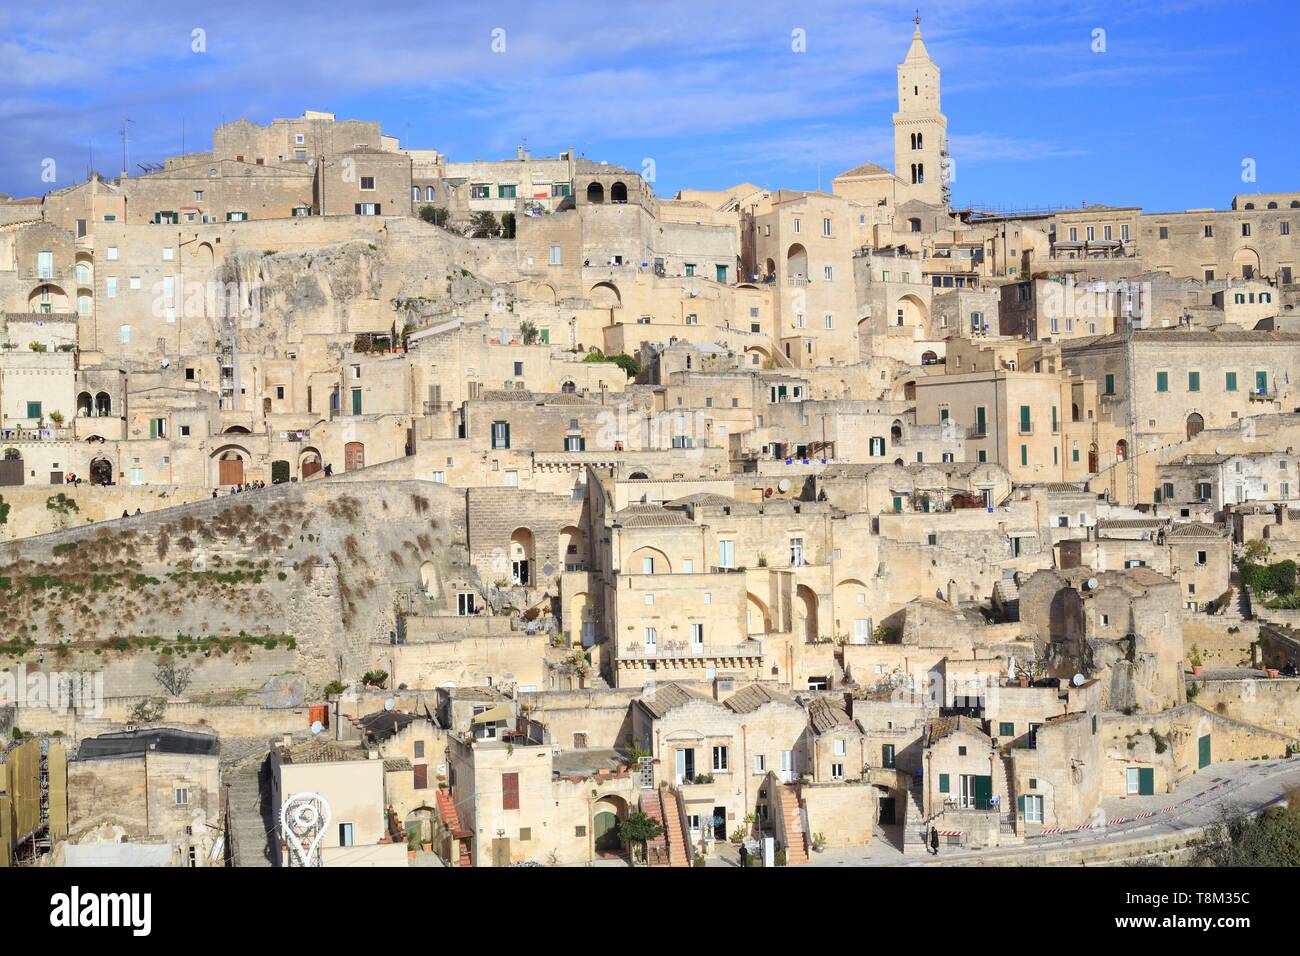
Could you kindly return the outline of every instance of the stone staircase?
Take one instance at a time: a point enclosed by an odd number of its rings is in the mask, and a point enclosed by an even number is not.
[[[774,809],[781,817],[784,824],[786,861],[787,865],[803,865],[809,863],[807,837],[804,831],[797,784],[782,784],[772,788],[777,805]]]
[[[472,867],[472,862],[468,849],[468,833],[462,829],[452,796],[448,791],[440,789],[436,795],[436,803],[441,819],[454,841],[453,858],[449,865],[459,867]]]
[[[667,865],[671,867],[686,867],[691,865],[691,856],[688,850],[678,795],[676,789],[665,787],[659,787],[657,796],[660,803],[661,822],[664,827],[667,846]],[[655,802],[653,797],[647,802]]]
[[[233,865],[237,867],[269,867],[273,865],[274,835],[279,824],[270,806],[271,802],[268,758],[264,755],[223,769],[222,778],[226,799],[226,812],[227,840]]]
[[[906,793],[906,805],[903,811],[903,851],[905,855],[910,853],[925,852],[927,848],[928,827],[924,814],[923,776],[913,776],[911,786]]]
[[[659,836],[646,843],[647,864],[652,867],[670,866],[671,862],[666,835],[667,828],[659,792],[642,792],[639,801],[639,809],[647,817],[659,823],[663,831]]]

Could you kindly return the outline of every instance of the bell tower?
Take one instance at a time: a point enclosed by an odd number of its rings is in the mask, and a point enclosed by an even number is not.
[[[898,111],[893,114],[895,137],[895,176],[900,181],[899,196],[901,201],[917,200],[936,205],[948,205],[948,159],[946,135],[946,118],[940,108],[940,71],[929,55],[922,39],[919,13],[910,47],[904,60],[898,67],[899,98]]]

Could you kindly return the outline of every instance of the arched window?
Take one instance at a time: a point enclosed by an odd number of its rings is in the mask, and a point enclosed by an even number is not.
[[[434,186],[425,186],[425,198],[427,202],[434,202],[436,194]]]
[[[588,203],[599,204],[604,202],[604,188],[602,184],[598,182],[591,182],[587,188],[586,195]]]
[[[111,416],[111,398],[107,392],[99,392],[95,398],[95,408],[94,415],[98,417],[104,417]]]
[[[920,218],[912,218],[908,220],[910,231],[913,232],[918,233],[922,231],[922,226]]]
[[[612,184],[610,194],[611,203],[626,203],[628,199],[628,192],[627,187],[623,182],[619,181]]]

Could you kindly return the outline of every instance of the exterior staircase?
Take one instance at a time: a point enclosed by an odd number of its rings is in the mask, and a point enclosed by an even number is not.
[[[268,757],[263,756],[223,769],[222,774],[226,800],[226,833],[232,865],[238,867],[271,867],[273,863],[272,850],[278,823],[270,806],[270,787]]]
[[[780,784],[772,789],[778,805],[775,809],[784,823],[786,865],[802,865],[809,863],[807,840],[807,836],[804,830],[797,786],[793,784]]]
[[[662,823],[664,827],[667,846],[668,865],[672,867],[687,867],[691,865],[691,859],[687,846],[678,793],[675,789],[667,787],[659,787],[657,796],[661,804],[660,810]]]
[[[663,831],[659,836],[647,842],[646,848],[648,865],[652,867],[671,866],[667,840],[667,829],[659,792],[643,792],[640,797],[639,804],[640,811],[647,817],[659,823]]]
[[[436,795],[437,808],[444,825],[454,840],[455,846],[452,851],[453,858],[448,865],[456,867],[472,867],[472,862],[468,849],[468,839],[471,835],[461,827],[453,798],[447,790],[440,789]]]
[[[924,814],[924,795],[923,791],[924,781],[922,776],[918,775],[912,777],[912,784],[906,792],[906,806],[903,812],[903,851],[905,855],[909,853],[925,852],[928,848],[928,823]]]

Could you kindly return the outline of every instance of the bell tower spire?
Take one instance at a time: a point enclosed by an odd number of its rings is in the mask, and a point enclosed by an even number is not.
[[[895,135],[895,175],[900,182],[900,198],[904,201],[914,199],[936,205],[947,204],[947,163],[946,120],[940,105],[940,70],[931,58],[921,37],[919,9],[914,19],[915,28],[910,46],[904,59],[898,66],[899,95],[898,110],[893,116]]]

